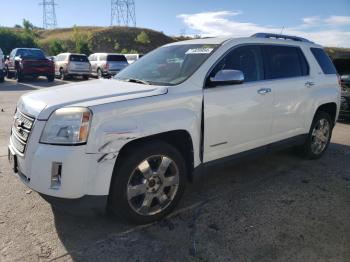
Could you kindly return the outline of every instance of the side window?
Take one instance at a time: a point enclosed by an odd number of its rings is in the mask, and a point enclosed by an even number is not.
[[[323,49],[319,48],[312,48],[310,49],[318,63],[322,70],[324,74],[336,74],[337,72],[331,60],[328,56],[324,51]]]
[[[210,76],[214,76],[218,71],[226,69],[239,70],[243,72],[244,76],[244,82],[250,82],[254,81],[263,80],[264,77],[263,66],[261,51],[261,47],[254,45],[246,45],[248,46],[243,46],[235,48],[224,57],[217,65],[212,72]]]
[[[266,79],[273,79],[294,77],[303,76],[308,74],[309,69],[305,58],[300,48],[296,47],[271,45],[272,46],[263,46],[266,70]]]

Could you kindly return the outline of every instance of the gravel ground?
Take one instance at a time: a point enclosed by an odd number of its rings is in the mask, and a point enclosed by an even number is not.
[[[309,261],[350,261],[350,123],[337,123],[329,150],[322,159],[315,161],[305,161],[295,156],[292,151],[285,151],[262,157],[246,160],[239,163],[209,169],[188,186],[183,201],[173,214],[165,220],[146,226],[136,226],[124,224],[112,216],[94,215],[87,216],[70,214],[53,209],[36,193],[31,191],[13,175],[7,162],[7,145],[12,116],[16,101],[20,95],[31,90],[46,88],[50,86],[44,79],[17,84],[10,80],[0,86],[0,261]],[[56,85],[65,83],[57,80]]]

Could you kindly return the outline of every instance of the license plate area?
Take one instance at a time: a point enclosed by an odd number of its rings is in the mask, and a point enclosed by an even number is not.
[[[17,157],[9,148],[8,150],[8,160],[13,171],[16,173],[18,172],[18,166]]]

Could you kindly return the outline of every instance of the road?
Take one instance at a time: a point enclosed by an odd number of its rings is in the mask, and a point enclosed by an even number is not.
[[[123,223],[111,215],[79,215],[53,209],[36,193],[30,190],[13,175],[7,162],[7,145],[12,118],[17,99],[26,92],[67,83],[57,80],[54,85],[43,79],[20,84],[10,81],[0,84],[0,261],[309,261],[350,261],[350,123],[338,123],[334,130],[332,142],[328,151],[321,160],[307,161],[295,156],[292,150],[285,151],[257,158],[247,159],[237,164],[231,164],[206,170],[193,184],[189,184],[183,200],[173,214],[165,220],[147,226],[136,226]]]

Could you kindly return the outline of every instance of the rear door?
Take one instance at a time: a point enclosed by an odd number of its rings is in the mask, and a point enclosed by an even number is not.
[[[300,134],[305,133],[304,120],[303,114],[305,113],[305,102],[304,100],[308,98],[307,93],[307,83],[311,81],[309,73],[309,68],[304,55],[300,47],[283,45],[264,45],[263,49],[265,65],[265,86],[272,89],[274,94],[272,124],[272,136],[274,141],[285,139]]]
[[[89,71],[90,69],[90,64],[88,59],[87,56],[83,55],[76,55],[72,54],[74,55],[70,55],[69,60],[70,58],[70,70],[79,71]]]
[[[229,85],[213,87],[206,87],[204,90],[204,162],[213,160],[258,147],[267,144],[271,135],[271,123],[273,96],[271,90],[265,88],[264,77],[264,71],[261,47],[257,45],[248,45],[235,48],[226,55],[215,67],[208,77],[214,76],[219,70],[226,69],[240,70],[244,73],[245,79],[243,84]]]

